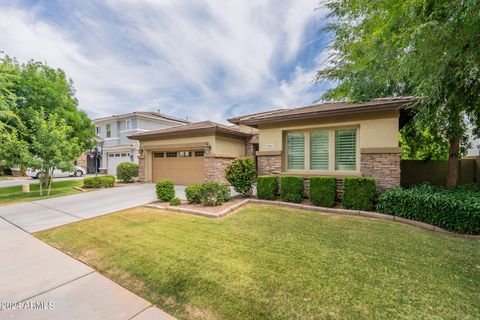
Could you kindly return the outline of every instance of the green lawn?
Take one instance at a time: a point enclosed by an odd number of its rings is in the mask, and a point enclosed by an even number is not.
[[[9,180],[9,178],[5,177],[1,177],[0,175],[0,181]]]
[[[3,205],[19,202],[30,201],[42,199],[46,199],[46,189],[44,189],[44,194],[41,198],[39,191],[39,184],[31,184],[30,187],[30,193],[23,193],[21,186],[6,187],[0,188],[0,206]],[[52,189],[48,198],[57,197],[77,193],[80,191],[73,189],[74,186],[83,186],[83,180],[70,180],[68,181],[56,181],[52,182]]]
[[[137,208],[39,233],[36,236],[88,264],[110,278],[180,319],[421,319],[480,319],[480,242],[435,233],[392,222],[355,217],[328,215],[271,206],[251,205],[242,210],[220,220],[143,208]]]

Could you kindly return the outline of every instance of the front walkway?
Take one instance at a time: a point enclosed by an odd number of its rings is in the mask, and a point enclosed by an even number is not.
[[[128,186],[21,204],[0,207],[0,252],[0,319],[7,319],[174,319],[156,307],[105,277],[86,265],[35,238],[24,230],[33,232],[140,205],[155,200],[153,184]]]

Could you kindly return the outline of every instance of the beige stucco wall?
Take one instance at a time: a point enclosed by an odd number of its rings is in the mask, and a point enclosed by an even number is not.
[[[215,143],[215,149],[212,149],[212,153],[216,155],[231,156],[239,157],[245,155],[245,141],[243,140],[229,138],[220,136],[216,136]]]
[[[251,134],[258,134],[259,130],[256,128],[251,127],[243,124],[240,124],[238,130],[239,128],[239,131]]]
[[[398,147],[398,112],[388,112],[381,114],[370,115],[373,119],[367,116],[359,117],[331,118],[291,122],[286,124],[264,125],[259,127],[260,131],[259,136],[259,151],[282,151],[283,137],[284,132],[289,131],[307,129],[322,128],[331,129],[343,127],[355,127],[359,128],[359,148],[375,148]]]

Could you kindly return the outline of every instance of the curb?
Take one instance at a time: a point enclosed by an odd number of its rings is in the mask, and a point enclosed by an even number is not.
[[[208,212],[199,210],[152,204],[147,204],[142,207],[156,208],[169,211],[178,212],[202,216],[212,218],[221,218],[247,204],[252,203],[299,209],[310,211],[344,215],[356,216],[377,219],[390,221],[405,224],[422,229],[440,233],[452,236],[460,237],[469,239],[480,240],[480,235],[470,235],[457,233],[448,231],[434,225],[404,218],[376,212],[355,210],[336,208],[331,208],[277,201],[256,199],[249,198],[242,201],[215,214]]]

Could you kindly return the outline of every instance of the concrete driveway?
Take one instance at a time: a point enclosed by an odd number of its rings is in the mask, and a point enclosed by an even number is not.
[[[169,315],[105,277],[86,265],[35,238],[25,231],[37,231],[143,204],[155,199],[153,184],[144,184],[108,189],[46,200],[0,207],[0,281],[0,319],[133,319],[137,320],[148,319],[175,319]]]
[[[0,207],[0,216],[11,223],[28,232],[35,232],[105,214],[141,205],[156,200],[154,184],[136,184],[129,186],[125,186],[88,192],[44,200],[28,202]],[[176,186],[176,193],[179,198],[185,199],[184,186]]]

